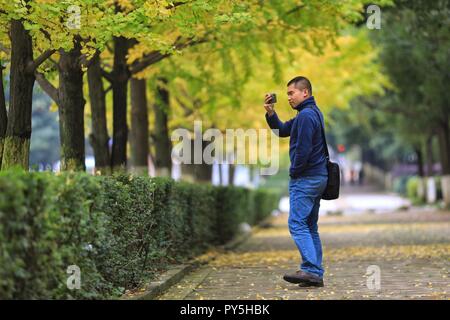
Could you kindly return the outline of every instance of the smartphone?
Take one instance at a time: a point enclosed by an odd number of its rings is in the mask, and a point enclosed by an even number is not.
[[[271,98],[269,101],[270,104],[276,103],[277,101],[276,94],[274,93],[272,93],[270,94]]]

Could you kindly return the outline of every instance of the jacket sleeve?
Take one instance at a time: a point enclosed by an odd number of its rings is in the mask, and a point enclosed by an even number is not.
[[[294,160],[291,165],[289,173],[291,177],[295,178],[299,176],[306,168],[310,155],[312,151],[312,140],[314,129],[314,124],[312,118],[305,114],[299,114],[297,121],[298,121],[297,143],[294,155]]]
[[[286,137],[290,136],[290,135],[292,124],[295,119],[296,118],[294,118],[283,123],[278,117],[275,111],[274,114],[270,117],[267,112],[266,115],[266,120],[271,129],[279,129],[278,136],[282,137]]]

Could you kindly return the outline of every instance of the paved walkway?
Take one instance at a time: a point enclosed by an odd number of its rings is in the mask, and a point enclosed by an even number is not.
[[[380,214],[366,214],[343,216],[322,216],[318,224],[324,248],[325,288],[302,288],[282,280],[282,275],[287,271],[296,271],[300,258],[287,228],[287,213],[276,217],[269,228],[259,229],[247,241],[231,252],[222,253],[211,263],[196,270],[166,292],[160,299],[354,299],[450,299],[450,212],[412,209],[407,211],[398,211]],[[374,273],[380,270],[379,287]]]

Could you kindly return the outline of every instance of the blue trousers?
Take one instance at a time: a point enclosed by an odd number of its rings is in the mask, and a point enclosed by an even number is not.
[[[288,223],[290,233],[299,251],[302,258],[302,262],[299,267],[303,271],[315,274],[322,278],[324,273],[322,265],[322,246],[318,231],[318,221],[320,202],[321,197],[327,185],[327,176],[315,176],[311,177],[303,177],[296,179],[290,179],[289,184],[290,209]]]

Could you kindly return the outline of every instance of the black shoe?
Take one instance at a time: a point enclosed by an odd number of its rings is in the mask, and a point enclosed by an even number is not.
[[[319,280],[321,281],[313,282],[305,282],[299,283],[299,287],[324,287],[324,283],[322,279]]]
[[[290,274],[285,274],[283,278],[286,281],[291,283],[300,284],[307,283],[305,284],[311,283],[317,286],[323,286],[323,279],[318,276],[314,274],[305,272],[301,270],[299,270],[294,273]]]

